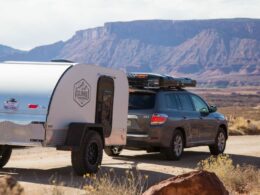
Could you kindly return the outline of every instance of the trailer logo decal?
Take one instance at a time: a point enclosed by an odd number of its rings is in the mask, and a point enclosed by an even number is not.
[[[80,107],[84,107],[89,101],[90,103],[91,88],[90,86],[85,79],[82,79],[80,80],[74,84],[74,89],[73,98],[74,100]]]
[[[5,101],[4,102],[4,108],[8,110],[11,110],[16,111],[18,108],[19,104],[17,100],[13,98],[11,98]]]

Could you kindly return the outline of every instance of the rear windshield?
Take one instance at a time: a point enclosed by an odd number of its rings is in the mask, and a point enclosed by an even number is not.
[[[155,104],[155,94],[143,93],[130,93],[129,98],[129,110],[148,109],[153,109]]]

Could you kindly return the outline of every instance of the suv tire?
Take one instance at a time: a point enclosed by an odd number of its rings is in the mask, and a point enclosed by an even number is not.
[[[224,151],[225,150],[227,137],[225,131],[222,127],[219,127],[219,129],[217,135],[215,139],[215,144],[213,145],[209,145],[209,149],[211,154],[214,155],[218,155],[223,153]]]
[[[80,146],[79,150],[72,150],[71,155],[72,165],[74,170],[76,174],[81,176],[87,173],[96,173],[98,170],[102,160],[103,154],[103,143],[100,134],[95,131],[89,130],[84,137],[84,141],[80,144]]]
[[[165,155],[168,160],[179,160],[181,157],[183,153],[184,147],[184,137],[181,131],[177,129],[177,130],[174,131],[173,136],[172,138],[170,147],[162,149],[162,153]]]
[[[111,157],[115,156],[119,156],[123,149],[123,147],[119,146],[109,146],[104,148],[105,153],[109,156],[113,156]]]
[[[0,146],[0,168],[2,168],[6,165],[10,158],[11,157],[12,149],[11,147],[7,146],[3,145],[5,146],[1,145],[3,146]]]

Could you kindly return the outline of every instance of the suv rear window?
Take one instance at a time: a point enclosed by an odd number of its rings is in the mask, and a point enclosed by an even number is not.
[[[129,96],[129,110],[148,109],[153,109],[155,104],[155,94],[145,93],[130,93]]]

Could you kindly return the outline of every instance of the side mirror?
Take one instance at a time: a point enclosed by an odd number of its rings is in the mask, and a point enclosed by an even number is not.
[[[217,107],[215,105],[211,105],[209,108],[209,111],[212,112],[216,112],[217,111]]]
[[[201,116],[202,115],[208,115],[209,114],[209,110],[207,108],[204,108],[200,109]]]

